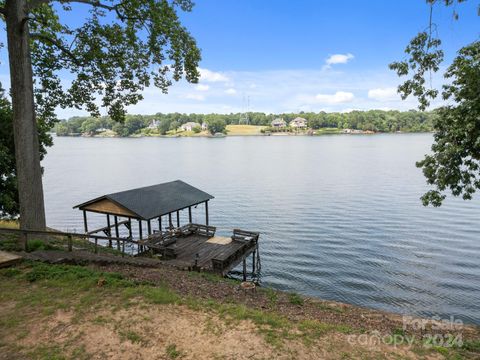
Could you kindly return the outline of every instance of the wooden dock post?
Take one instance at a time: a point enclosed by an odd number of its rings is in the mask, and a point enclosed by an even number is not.
[[[192,210],[190,205],[188,208],[189,220],[190,225],[192,222]]]
[[[118,221],[118,216],[114,216],[115,230],[115,234],[117,238],[119,238],[119,234]],[[120,242],[121,241],[117,240],[117,250],[120,251]]]
[[[206,222],[207,227],[209,224],[209,220],[208,205],[208,201],[205,202],[205,206]]]
[[[84,225],[84,229],[85,233],[88,233],[88,228],[87,217],[86,212],[87,211],[83,210],[83,215]]]
[[[67,238],[68,244],[68,251],[71,252],[72,252],[73,247],[72,240],[72,236],[70,235],[69,234]]]
[[[143,239],[142,228],[142,221],[140,220],[138,220],[139,226],[139,239],[141,240]],[[141,245],[138,245],[137,250],[137,251],[139,254],[141,250],[143,250]]]
[[[181,227],[180,226],[180,218],[178,209],[176,213],[177,223],[177,228]]]
[[[107,214],[107,218],[108,236],[111,236],[111,225],[110,216],[111,215]],[[112,248],[112,240],[110,239],[109,238],[108,243],[109,248]]]
[[[252,254],[252,274],[255,274],[256,266],[255,262],[256,260],[256,250],[254,250]]]
[[[98,239],[96,236],[94,239],[95,244],[94,253],[97,254],[98,252]]]
[[[247,272],[246,259],[244,256],[243,261],[243,281],[246,281],[247,277]]]
[[[133,239],[132,229],[132,225],[131,218],[129,218],[128,222],[129,238],[132,239]]]

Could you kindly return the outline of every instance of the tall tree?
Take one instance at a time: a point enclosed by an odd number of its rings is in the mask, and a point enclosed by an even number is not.
[[[106,107],[111,118],[121,121],[125,116],[125,107],[136,103],[142,99],[141,91],[152,83],[166,93],[171,84],[185,76],[187,81],[197,82],[199,75],[197,68],[201,55],[193,38],[181,23],[177,14],[178,9],[190,11],[193,5],[190,0],[5,0],[0,3],[0,12],[6,24],[10,71],[16,163],[16,171],[19,195],[21,229],[44,229],[46,225],[42,184],[37,123],[52,125],[57,107],[68,108],[84,108],[95,116],[99,116],[99,107]],[[74,27],[60,20],[77,13],[80,6],[89,8],[82,25]],[[67,86],[61,80],[64,75],[75,76]]]
[[[407,59],[389,65],[400,76],[410,77],[397,89],[404,100],[411,95],[418,97],[420,110],[425,110],[431,102],[441,94],[444,100],[450,100],[450,103],[439,108],[433,122],[434,132],[434,143],[431,148],[433,152],[417,163],[417,167],[422,168],[428,184],[434,188],[421,197],[424,205],[440,206],[445,198],[447,191],[468,201],[476,191],[480,189],[480,41],[476,40],[460,49],[457,55],[444,74],[449,83],[443,85],[441,90],[432,87],[429,78],[432,73],[439,71],[444,55],[441,45],[441,39],[435,36],[436,32],[432,16],[434,6],[450,6],[465,2],[465,0],[426,0],[430,7],[430,20],[426,31],[421,32],[411,40],[405,51]],[[458,13],[454,10],[453,17],[458,20]],[[480,17],[480,6],[477,13]]]

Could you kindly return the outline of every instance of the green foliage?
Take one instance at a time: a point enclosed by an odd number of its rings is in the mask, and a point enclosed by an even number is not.
[[[442,86],[442,100],[451,100],[449,104],[438,108],[435,112],[437,116],[433,119],[434,137],[433,151],[415,165],[422,169],[427,182],[433,189],[424,194],[421,199],[424,205],[440,206],[446,197],[446,192],[450,192],[454,196],[460,196],[465,200],[470,200],[475,192],[480,189],[480,41],[477,40],[459,50],[453,62],[443,76],[450,82]],[[410,42],[405,51],[407,59],[403,61],[392,63],[389,67],[396,71],[399,76],[409,76],[409,79],[398,87],[403,99],[411,95],[415,96],[419,101],[419,107],[422,111],[430,105],[430,101],[439,95],[439,90],[426,86],[427,78],[432,73],[438,71],[443,60],[443,52],[440,48],[441,40],[431,36],[434,25],[430,19],[429,32],[421,32]],[[444,1],[445,6],[452,6],[456,1]],[[432,7],[438,2],[430,1]],[[459,15],[454,12],[455,18]]]
[[[37,239],[29,239],[27,242],[27,251],[30,252],[37,250],[57,250],[60,248],[59,247],[47,241],[45,241]]]
[[[226,131],[226,123],[224,119],[218,118],[212,118],[207,120],[208,128],[211,134],[220,133],[225,133]]]
[[[13,132],[13,115],[10,102],[4,97],[4,91],[0,86],[0,218],[16,218],[19,213],[18,192],[16,178],[16,166],[14,145]],[[45,127],[43,122],[40,122],[38,127],[40,146],[39,152],[42,160],[45,155],[47,146],[51,146],[52,142],[51,138],[47,133],[49,129]]]
[[[29,9],[29,19],[33,72],[37,79],[35,90],[37,113],[40,118],[50,121],[55,118],[56,107],[69,108],[84,108],[98,118],[100,106],[107,108],[111,119],[123,121],[125,117],[125,107],[138,103],[142,98],[141,92],[152,84],[166,92],[172,81],[177,81],[184,77],[190,82],[197,82],[199,75],[197,67],[201,57],[195,41],[181,23],[177,11],[191,11],[193,4],[190,0],[170,0],[82,1],[90,10],[86,18],[76,22],[76,26],[64,24],[61,20],[75,11],[76,4],[67,0],[58,3],[41,1],[35,2]],[[69,87],[65,87],[60,75],[65,71],[69,72],[75,76]],[[62,125],[61,132],[65,131]]]
[[[433,154],[425,156],[423,160],[418,162],[417,166],[421,168],[429,184],[436,188],[427,192],[421,199],[425,205],[431,204],[438,207],[446,197],[444,193],[448,188],[453,196],[461,196],[465,200],[471,200],[472,196],[480,187],[480,59],[480,40],[461,49],[458,55],[446,72],[445,77],[452,79],[451,84],[443,86],[443,99],[453,99],[455,105],[442,106],[438,111],[439,116],[434,124],[436,131],[434,136],[435,142],[432,146]]]
[[[425,78],[429,73],[438,71],[440,63],[443,61],[443,51],[438,48],[441,44],[441,39],[433,38],[426,32],[421,32],[414,38],[406,48],[405,53],[410,56],[407,60],[399,62],[395,62],[389,65],[390,69],[395,70],[398,76],[405,76],[412,72],[412,78],[406,81],[398,87],[398,91],[404,100],[412,94],[419,99],[419,109],[424,110],[430,105],[430,101],[438,96],[438,90],[430,88],[425,85],[426,80]]]
[[[177,130],[181,125],[179,121],[175,120],[171,122],[170,125],[169,129],[174,131],[176,132]]]

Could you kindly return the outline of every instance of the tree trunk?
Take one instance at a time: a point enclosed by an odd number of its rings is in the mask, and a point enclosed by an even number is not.
[[[30,230],[45,230],[46,226],[42,181],[42,174],[40,162],[38,133],[34,107],[33,78],[29,40],[27,0],[7,0],[5,4],[6,15],[7,33],[11,86],[11,91],[13,114],[13,123],[15,146],[16,168],[19,196],[20,218],[20,228]]]

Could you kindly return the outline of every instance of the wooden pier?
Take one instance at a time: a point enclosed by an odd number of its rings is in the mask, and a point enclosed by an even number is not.
[[[242,264],[244,280],[249,273],[255,278],[260,268],[260,262],[258,242],[259,238],[258,232],[235,229],[230,237],[215,237],[216,227],[209,225],[208,202],[215,197],[177,179],[171,182],[101,196],[76,206],[83,212],[85,236],[93,237],[99,233],[108,238],[109,248],[116,240],[118,250],[126,250],[120,248],[119,233],[123,225],[128,231],[127,242],[135,244],[132,255],[139,256],[155,256],[176,267],[185,270],[214,272],[224,276],[235,267]],[[87,212],[106,214],[106,226],[89,231]],[[192,211],[203,203],[205,207],[205,224],[192,223]],[[181,224],[181,211],[188,211],[188,223]],[[133,232],[133,221],[138,222],[138,237]],[[251,255],[251,272],[247,270],[247,259]]]

